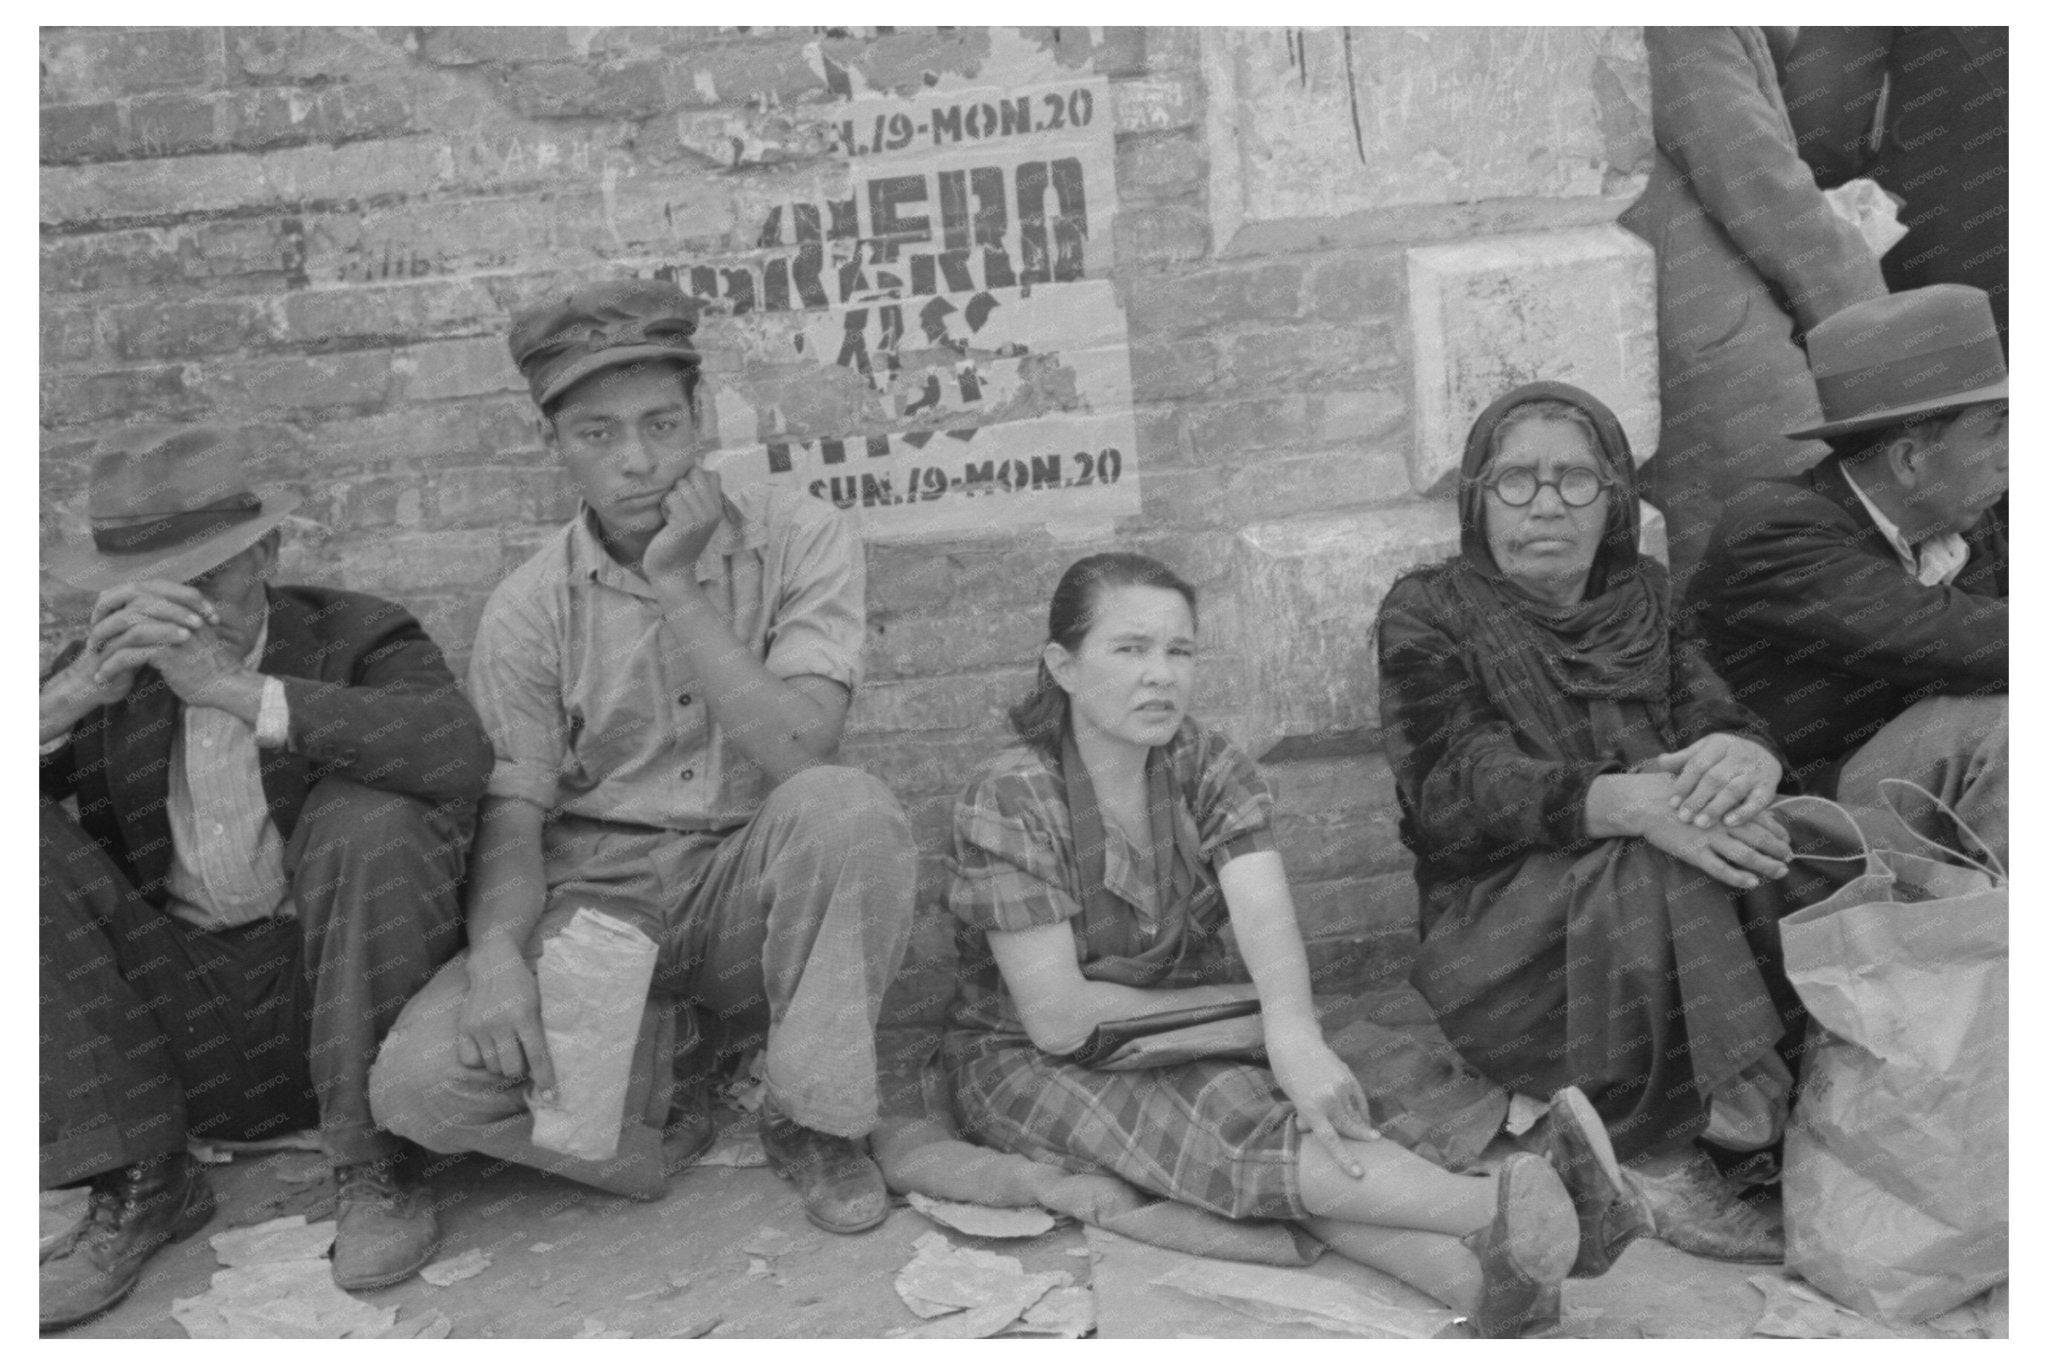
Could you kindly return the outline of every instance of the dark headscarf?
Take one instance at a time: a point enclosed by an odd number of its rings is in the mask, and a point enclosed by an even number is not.
[[[1639,559],[1640,516],[1635,468],[1626,437],[1612,411],[1586,391],[1561,383],[1545,381],[1520,386],[1491,403],[1477,418],[1465,445],[1458,493],[1462,549],[1451,581],[1468,609],[1471,628],[1489,656],[1503,660],[1519,656],[1539,659],[1550,682],[1567,694],[1588,698],[1664,700],[1669,688],[1669,632],[1663,580]],[[1476,482],[1493,459],[1502,423],[1515,408],[1542,399],[1562,401],[1587,415],[1595,432],[1594,454],[1611,480],[1606,524],[1581,603],[1559,607],[1527,593],[1505,576],[1493,559],[1483,522],[1485,492]]]

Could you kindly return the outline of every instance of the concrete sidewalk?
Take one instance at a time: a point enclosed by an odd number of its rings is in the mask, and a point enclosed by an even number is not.
[[[478,1249],[490,1258],[483,1272],[440,1288],[419,1279],[357,1297],[396,1310],[400,1325],[444,1315],[453,1337],[880,1337],[911,1332],[924,1323],[895,1292],[895,1277],[936,1224],[899,1201],[884,1226],[855,1237],[832,1236],[809,1225],[793,1188],[762,1168],[696,1167],[681,1173],[661,1200],[642,1204],[478,1156],[449,1159],[431,1180],[444,1229],[440,1260]],[[1740,1337],[1752,1335],[1767,1306],[1756,1281],[1786,1283],[1782,1268],[1730,1265],[1691,1257],[1657,1241],[1634,1245],[1606,1277],[1566,1284],[1561,1335],[1588,1337]],[[1064,1272],[1094,1292],[1099,1336],[1344,1336],[1298,1322],[1279,1322],[1151,1283],[1178,1255],[1063,1223],[1030,1240],[982,1240],[941,1228],[951,1243],[1016,1257],[1025,1272]],[[228,1229],[298,1212],[313,1222],[332,1215],[332,1184],[321,1154],[295,1151],[244,1157],[209,1169],[222,1207],[205,1232],[156,1255],[135,1292],[113,1312],[64,1334],[71,1337],[178,1337],[186,1334],[171,1314],[173,1300],[203,1294],[219,1265],[207,1238]],[[1329,1255],[1301,1275],[1341,1281],[1390,1304],[1426,1310],[1432,1301],[1392,1280]],[[916,1094],[915,1066],[930,1036],[886,1036],[893,1108]],[[1851,1321],[1854,1335],[2002,1335],[2001,1314],[1970,1316],[1953,1330],[1896,1333]],[[725,1133],[742,1137],[753,1131],[751,1117],[721,1110]]]

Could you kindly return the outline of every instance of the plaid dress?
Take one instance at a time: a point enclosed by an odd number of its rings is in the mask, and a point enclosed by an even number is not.
[[[1079,1172],[1110,1171],[1149,1191],[1232,1218],[1300,1218],[1308,1215],[1300,1200],[1294,1110],[1266,1067],[1208,1060],[1143,1071],[1100,1072],[1042,1053],[1029,1040],[987,945],[987,934],[1076,920],[1094,889],[1082,886],[1083,857],[1062,765],[1021,744],[984,764],[956,806],[948,904],[956,919],[961,978],[941,1055],[963,1136]],[[1189,945],[1159,989],[1248,979],[1221,937],[1228,918],[1214,870],[1236,856],[1272,848],[1270,789],[1251,761],[1219,734],[1190,721],[1155,756],[1180,798],[1173,808],[1176,841],[1200,852],[1194,890],[1178,904],[1158,904],[1146,869],[1173,849],[1134,850],[1112,826],[1103,826],[1103,884],[1128,920],[1113,927],[1131,956],[1179,931]],[[1114,980],[1122,953],[1092,953],[1077,921],[1077,947],[1084,975]]]

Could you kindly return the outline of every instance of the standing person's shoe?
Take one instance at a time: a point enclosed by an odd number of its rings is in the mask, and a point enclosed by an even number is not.
[[[114,1307],[133,1289],[148,1258],[163,1246],[191,1235],[205,1226],[215,1210],[215,1198],[203,1172],[182,1150],[93,1178],[85,1221],[42,1259],[39,1274],[40,1326],[43,1332],[68,1327]]]
[[[394,1284],[409,1278],[428,1263],[440,1242],[436,1215],[424,1189],[400,1174],[397,1157],[336,1167],[337,1199],[337,1228],[332,1250],[332,1277],[343,1290],[367,1290]]]
[[[798,1187],[810,1222],[828,1231],[845,1235],[876,1227],[888,1217],[888,1194],[880,1169],[868,1153],[866,1140],[832,1136],[802,1126],[778,1112],[770,1102],[764,1102],[760,1112],[760,1137],[772,1170]]]
[[[1482,1338],[1514,1338],[1556,1326],[1561,1314],[1561,1285],[1573,1263],[1579,1237],[1575,1210],[1560,1178],[1543,1159],[1529,1152],[1512,1153],[1497,1170],[1496,1217],[1486,1226],[1460,1239],[1478,1258],[1482,1276],[1480,1303],[1470,1319],[1473,1330]]]
[[[1578,1253],[1569,1273],[1576,1278],[1603,1275],[1631,1242],[1652,1232],[1652,1211],[1640,1192],[1625,1178],[1601,1119],[1588,1098],[1575,1086],[1567,1086],[1552,1096],[1549,1110],[1528,1135],[1528,1147],[1547,1161],[1562,1180],[1577,1213],[1579,1229]]]
[[[1632,1169],[1628,1177],[1642,1191],[1654,1219],[1654,1237],[1691,1254],[1737,1263],[1778,1264],[1786,1258],[1782,1223],[1746,1203],[1705,1154],[1695,1150],[1674,1171],[1656,1176]]]

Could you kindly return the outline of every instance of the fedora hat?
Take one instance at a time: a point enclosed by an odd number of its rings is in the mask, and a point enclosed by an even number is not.
[[[675,284],[662,280],[619,279],[584,286],[559,299],[520,311],[513,319],[507,344],[537,406],[544,406],[582,380],[603,370],[639,361],[667,360],[694,371],[702,361],[692,342],[698,305]]]
[[[1825,422],[1785,434],[1794,439],[1837,437],[1890,425],[1912,418],[2008,397],[2006,361],[1986,292],[1971,286],[1944,282],[1850,305],[1821,321],[1807,334],[1806,349]]]
[[[300,499],[277,488],[257,490],[245,478],[251,452],[242,432],[202,426],[151,425],[131,427],[105,439],[96,451],[88,501],[91,542],[67,546],[52,555],[46,567],[53,577],[92,592],[150,577],[185,582],[215,568],[257,542],[296,508]]]

